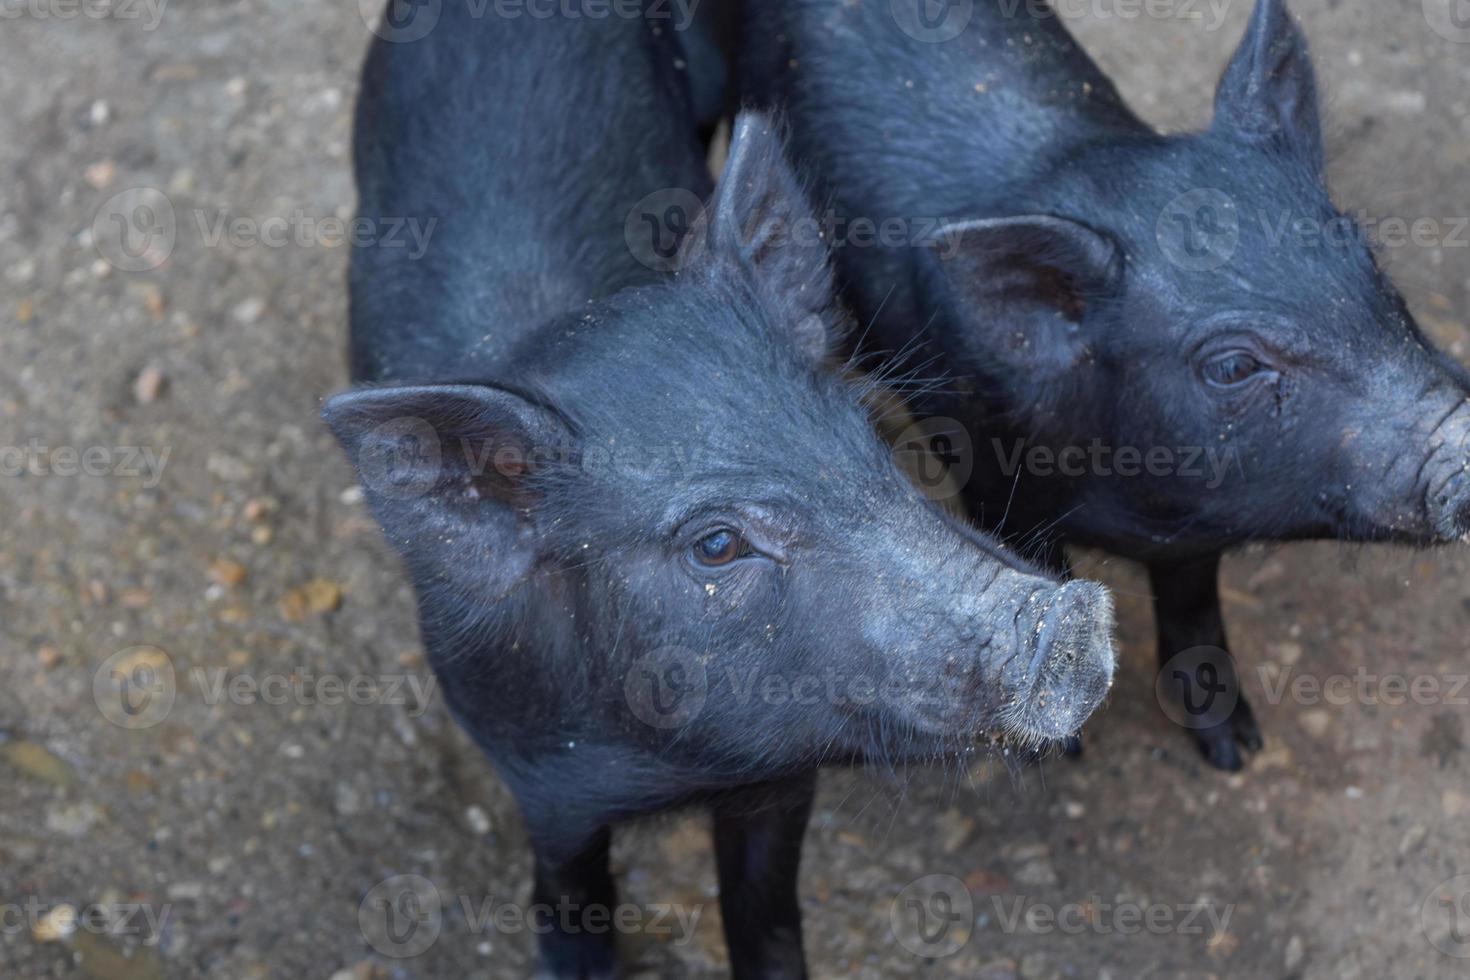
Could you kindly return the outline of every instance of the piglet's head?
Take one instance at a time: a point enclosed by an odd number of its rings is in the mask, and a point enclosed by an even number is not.
[[[1245,37],[1218,86],[1214,124],[1205,133],[1098,140],[1022,195],[1026,212],[954,225],[938,236],[929,271],[974,347],[958,353],[962,372],[980,377],[991,406],[1047,444],[1168,449],[1173,460],[1199,459],[1191,471],[1142,472],[1137,480],[1082,478],[1092,517],[1113,534],[1176,544],[1317,536],[1436,543],[1470,534],[1470,386],[1463,368],[1428,342],[1376,260],[1372,231],[1338,211],[1326,190],[1316,79],[1304,36],[1280,0],[1258,0]]]
[[[496,725],[526,743],[549,729],[564,742],[624,738],[655,749],[663,763],[762,777],[829,759],[952,752],[993,733],[1040,741],[1073,733],[1107,693],[1113,672],[1111,600],[1096,583],[1060,583],[940,512],[910,485],[879,438],[857,394],[826,359],[838,323],[824,242],[797,229],[806,204],[768,120],[748,116],[740,123],[725,176],[682,269],[666,281],[628,291],[552,326],[512,378],[359,390],[330,399],[324,414],[356,465],[379,523],[405,559],[419,592],[423,627],[445,684],[465,710],[494,701]]]

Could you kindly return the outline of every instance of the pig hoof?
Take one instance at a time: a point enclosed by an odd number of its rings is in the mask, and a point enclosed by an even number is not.
[[[1196,733],[1196,738],[1202,754],[1214,768],[1231,772],[1239,771],[1244,767],[1240,750],[1242,746],[1249,751],[1259,751],[1264,743],[1259,727],[1248,704],[1242,699],[1237,705],[1230,718],[1218,725]]]
[[[1083,753],[1083,746],[1080,734],[1069,737],[1063,740],[1062,747],[1062,752],[1066,757],[1075,759],[1081,757]]]
[[[1221,726],[1222,732],[1201,733],[1197,737],[1198,745],[1202,753],[1211,766],[1222,771],[1233,772],[1240,771],[1243,767],[1243,760],[1241,756],[1232,731],[1226,726]]]

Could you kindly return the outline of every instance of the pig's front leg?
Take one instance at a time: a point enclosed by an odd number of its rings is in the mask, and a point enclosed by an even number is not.
[[[1211,766],[1228,771],[1242,769],[1241,746],[1253,751],[1262,748],[1262,736],[1240,686],[1234,661],[1228,650],[1218,590],[1219,552],[1204,557],[1181,561],[1157,561],[1149,564],[1158,633],[1161,676],[1156,689],[1175,703],[1164,707],[1171,717],[1188,727]]]
[[[542,844],[536,847],[533,901],[538,939],[537,980],[612,980],[617,974],[614,934],[610,929],[589,930],[581,926],[589,909],[599,909],[592,921],[611,922],[616,903],[616,891],[609,867],[610,828],[602,827],[584,843],[572,848]],[[546,837],[533,832],[533,840]]]
[[[720,902],[733,980],[803,980],[806,976],[797,885],[801,850],[815,789],[815,773],[772,784],[765,784],[726,795],[713,806],[713,828],[720,889]]]

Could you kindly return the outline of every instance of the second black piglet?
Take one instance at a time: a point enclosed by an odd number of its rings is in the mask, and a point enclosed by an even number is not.
[[[1066,541],[1095,546],[1147,562],[1153,586],[1164,682],[1211,764],[1233,770],[1262,740],[1228,651],[1216,582],[1221,553],[1242,541],[1320,538],[1426,544],[1457,541],[1470,531],[1470,384],[1465,369],[1425,339],[1356,225],[1335,208],[1326,189],[1316,81],[1305,39],[1280,0],[1258,0],[1246,36],[1219,82],[1213,126],[1203,133],[1162,136],[1139,120],[1049,7],[1032,2],[930,3],[926,0],[747,0],[744,88],[753,101],[783,106],[790,115],[795,157],[817,177],[817,201],[833,203],[839,274],[876,350],[901,350],[946,370],[952,382],[916,401],[920,413],[956,420],[973,435],[966,500],[983,523],[1021,542],[1045,535],[1050,563],[1062,568]]]

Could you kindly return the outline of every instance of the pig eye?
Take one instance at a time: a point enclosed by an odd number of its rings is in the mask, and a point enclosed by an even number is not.
[[[1202,369],[1202,374],[1207,382],[1217,387],[1228,388],[1239,386],[1268,370],[1258,359],[1248,352],[1237,350],[1220,355],[1205,363]]]
[[[751,547],[739,533],[728,529],[721,529],[703,537],[693,546],[692,555],[698,563],[707,567],[718,567],[726,565],[751,553]]]

